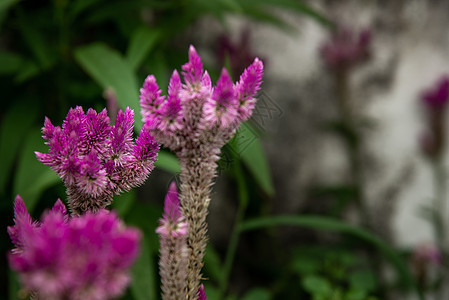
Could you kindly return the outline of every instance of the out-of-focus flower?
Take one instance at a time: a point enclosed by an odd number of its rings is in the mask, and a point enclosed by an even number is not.
[[[254,58],[258,56],[253,52],[251,48],[250,37],[251,37],[249,28],[245,28],[241,33],[240,37],[238,42],[233,42],[228,34],[223,34],[218,38],[216,55],[218,56],[219,61],[221,65],[225,65],[228,58],[230,65],[230,71],[234,77],[242,73],[246,67],[252,63]],[[266,60],[267,59],[263,58],[264,64],[266,64]]]
[[[240,124],[248,119],[251,115],[256,103],[255,95],[260,88],[263,72],[263,63],[257,58],[243,71],[239,81],[233,84],[227,71],[223,70],[218,80],[217,85],[213,87],[208,72],[204,71],[202,61],[192,45],[189,50],[189,61],[182,66],[184,81],[183,85],[177,70],[173,72],[168,89],[168,97],[162,96],[154,75],[149,75],[146,79],[141,90],[140,101],[145,126],[157,140],[177,154],[181,167],[180,177],[181,181],[180,190],[180,198],[182,213],[189,224],[187,242],[189,252],[187,280],[187,299],[197,299],[202,276],[201,272],[207,239],[207,226],[206,219],[212,186],[221,147],[232,138]]]
[[[111,88],[108,88],[104,90],[103,95],[106,101],[106,105],[109,116],[110,117],[112,122],[115,123],[115,121],[117,114],[119,110],[119,106],[116,95],[115,91]]]
[[[426,264],[430,264],[428,263],[439,265],[442,261],[442,257],[441,253],[438,248],[432,245],[426,244],[421,244],[414,249],[413,254],[413,260],[416,261],[425,262]]]
[[[423,92],[421,99],[424,104],[430,109],[435,110],[441,110],[446,108],[449,100],[449,75],[443,75],[434,86]]]
[[[38,295],[39,299],[54,300],[100,300],[114,298],[122,294],[130,281],[129,268],[138,255],[141,235],[137,229],[125,227],[115,213],[100,209],[96,214],[89,212],[81,216],[69,217],[63,203],[59,200],[55,203],[54,207],[43,215],[40,222],[33,222],[27,211],[23,200],[17,195],[15,202],[15,225],[7,228],[10,236],[16,247],[8,256],[11,268],[19,274],[24,288]]]
[[[320,49],[320,53],[328,68],[335,71],[345,71],[365,61],[370,57],[371,35],[371,31],[366,29],[359,32],[356,32],[348,28],[339,26],[332,34],[328,40],[324,42]]]
[[[42,129],[44,139],[49,147],[49,154],[35,152],[38,160],[50,167],[60,176],[67,188],[68,202],[73,213],[79,214],[88,210],[93,211],[103,208],[111,202],[113,196],[142,184],[146,179],[153,168],[159,148],[159,144],[155,142],[153,137],[146,131],[142,131],[134,143],[133,136],[134,112],[128,108],[124,112],[120,110],[117,115],[115,125],[111,126],[105,109],[99,113],[90,108],[86,114],[80,106],[70,110],[61,127],[52,125],[49,119],[45,118],[45,123]]]
[[[426,109],[428,125],[428,128],[426,132],[421,138],[420,142],[422,150],[429,158],[438,158],[444,150],[445,144],[445,120],[446,111],[449,101],[449,76],[443,75],[434,86],[423,92],[420,99]]]
[[[171,300],[184,299],[187,275],[187,260],[188,256],[187,239],[188,225],[181,212],[176,184],[172,182],[165,199],[163,218],[160,221],[160,225],[156,230],[160,237],[160,260],[159,264],[160,268],[162,298],[165,300]]]
[[[417,280],[421,287],[425,288],[429,285],[432,280],[435,280],[435,272],[442,262],[442,255],[439,249],[435,246],[431,244],[422,244],[414,248],[412,254],[412,262],[414,270]]]

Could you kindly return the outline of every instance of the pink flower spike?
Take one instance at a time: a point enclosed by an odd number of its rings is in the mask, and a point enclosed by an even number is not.
[[[20,231],[22,226],[26,224],[29,225],[34,225],[30,215],[27,211],[25,204],[22,198],[18,195],[17,195],[14,202],[14,220],[15,226],[7,226],[7,230],[13,243],[17,249],[21,249],[23,246],[23,242]]]
[[[55,128],[52,124],[49,118],[47,117],[45,117],[44,126],[42,129],[43,136],[42,136],[45,140],[49,141],[52,139]]]
[[[65,206],[61,200],[59,198],[55,203],[52,209],[53,212],[57,212],[64,216],[68,215],[67,214],[67,210]]]
[[[206,294],[205,293],[205,289],[203,284],[201,284],[199,289],[198,292],[198,300],[207,300]]]
[[[193,85],[200,83],[202,77],[203,71],[203,65],[200,57],[197,53],[195,49],[192,45],[190,45],[189,52],[189,62],[183,65],[182,68],[184,71],[183,73],[186,83]]]
[[[173,72],[171,77],[170,80],[168,88],[168,93],[170,97],[178,97],[178,94],[181,89],[182,89],[182,85],[180,77],[178,71],[175,69]]]
[[[114,126],[111,132],[111,142],[112,154],[116,159],[120,161],[120,157],[124,154],[131,151],[133,143],[132,134],[133,136],[134,111],[127,107],[124,113],[121,109],[120,109],[117,115],[116,121]]]
[[[221,75],[214,90],[211,98],[207,100],[204,106],[204,112],[206,121],[212,124],[218,123],[221,128],[225,128],[229,126],[237,117],[237,110],[239,103],[236,97],[236,92],[234,91],[234,87],[230,77],[226,69],[223,68]]]
[[[150,114],[155,112],[163,102],[165,98],[164,96],[161,96],[161,91],[157,83],[154,75],[149,75],[145,80],[143,86],[140,90],[140,103],[143,112],[147,111]],[[145,120],[145,114],[144,117]]]
[[[167,193],[164,204],[164,212],[163,217],[160,221],[160,226],[155,230],[162,237],[168,238],[173,237],[185,237],[187,233],[188,228],[188,224],[184,221],[184,217],[182,215],[181,210],[176,183],[172,182]]]
[[[176,222],[182,217],[176,184],[177,183],[173,182],[170,185],[169,189],[166,196],[164,206],[164,217],[169,219],[170,220],[175,223]]]
[[[252,64],[244,71],[240,77],[240,81],[236,85],[236,89],[240,103],[239,110],[239,116],[241,121],[245,121],[250,117],[255,106],[256,101],[254,97],[259,89],[262,82],[263,70],[263,63],[257,57]]]

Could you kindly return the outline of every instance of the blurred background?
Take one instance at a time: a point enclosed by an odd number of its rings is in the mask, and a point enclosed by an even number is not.
[[[379,1],[331,0],[240,0],[136,0],[130,1],[106,0],[0,0],[0,223],[0,250],[6,254],[12,247],[5,227],[13,224],[13,198],[20,193],[35,220],[59,198],[65,199],[65,189],[58,176],[35,159],[34,151],[47,152],[40,130],[47,115],[55,125],[61,123],[71,106],[93,107],[98,111],[106,107],[112,120],[118,109],[129,106],[135,110],[135,129],[140,130],[139,88],[148,74],[154,74],[165,93],[171,71],[186,62],[189,44],[194,44],[214,82],[224,65],[236,81],[243,70],[258,56],[265,63],[264,81],[253,117],[223,149],[210,208],[209,223],[210,242],[205,261],[205,283],[208,299],[312,299],[317,300],[448,299],[448,253],[447,136],[446,106],[449,100],[449,1],[439,0]],[[155,229],[161,216],[164,197],[171,181],[176,180],[179,166],[174,155],[162,149],[156,168],[142,187],[116,198],[112,206],[128,224],[139,227],[145,234],[141,255],[133,270],[134,281],[122,299],[158,299],[160,293],[157,263],[159,247]],[[5,254],[0,261],[0,299],[26,299],[15,274],[9,270]]]

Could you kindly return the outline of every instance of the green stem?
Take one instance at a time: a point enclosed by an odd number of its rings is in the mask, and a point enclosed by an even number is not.
[[[248,192],[242,170],[240,162],[237,157],[234,164],[234,173],[236,180],[238,188],[239,197],[239,201],[238,206],[230,239],[227,251],[223,268],[223,276],[219,286],[220,294],[220,298],[223,299],[226,293],[228,287],[230,275],[232,268],[237,248],[240,235],[240,231],[239,229],[243,220],[247,206],[249,197],[248,196]]]

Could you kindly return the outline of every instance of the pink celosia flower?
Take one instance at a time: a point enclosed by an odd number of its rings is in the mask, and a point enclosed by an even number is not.
[[[26,209],[23,200],[17,195],[15,202],[15,225],[7,228],[12,240],[16,247],[8,256],[11,268],[18,273],[24,288],[38,295],[39,299],[54,300],[100,300],[114,298],[122,294],[130,281],[129,268],[137,257],[141,235],[137,229],[125,227],[116,214],[105,210],[100,210],[96,214],[89,212],[81,216],[69,218],[66,208],[59,199],[52,209],[44,214],[40,222],[33,222]]]
[[[320,51],[325,62],[329,68],[336,71],[341,70],[339,71],[345,70],[366,60],[370,55],[371,33],[369,30],[362,30],[361,32],[357,33],[350,29],[343,27],[338,27],[333,33],[329,40],[328,40],[321,46]]]
[[[253,62],[242,74],[239,81],[234,84],[226,70],[223,70],[216,86],[212,86],[209,74],[203,70],[201,59],[192,45],[189,50],[189,61],[182,66],[183,84],[177,71],[173,71],[168,90],[168,98],[161,96],[161,92],[153,75],[149,75],[146,79],[141,90],[140,101],[145,126],[158,141],[176,153],[179,159],[181,167],[180,177],[181,181],[180,190],[180,198],[182,214],[188,221],[187,246],[188,251],[187,282],[186,294],[182,297],[190,300],[197,299],[201,278],[201,272],[207,239],[207,226],[206,219],[211,189],[215,175],[221,147],[232,138],[242,122],[247,120],[251,115],[256,102],[255,96],[261,85],[263,72],[263,63],[257,57]],[[160,227],[159,231],[163,234],[177,231],[170,231],[171,227]]]
[[[175,300],[185,298],[185,293],[187,274],[187,259],[188,255],[187,248],[187,239],[188,226],[181,212],[176,185],[173,181],[171,184],[165,200],[163,217],[160,221],[160,225],[156,230],[160,237],[160,261],[159,261],[161,281],[162,297],[165,300]]]
[[[124,112],[120,110],[117,115],[115,125],[111,126],[106,110],[99,113],[90,108],[86,114],[80,106],[70,110],[61,127],[53,126],[47,117],[42,131],[44,138],[49,146],[49,154],[35,152],[38,160],[52,168],[62,179],[67,188],[68,202],[73,213],[80,213],[87,210],[94,211],[111,203],[112,197],[139,185],[145,181],[154,166],[159,146],[148,132],[142,131],[134,143],[133,136],[134,112],[128,108]]]
[[[161,143],[175,151],[179,149],[189,140],[197,141],[201,138],[210,139],[221,147],[226,142],[233,136],[240,123],[246,120],[250,117],[255,105],[255,95],[260,88],[263,71],[263,63],[257,58],[244,72],[237,83],[233,84],[227,71],[224,68],[216,86],[212,87],[208,72],[203,70],[203,66],[200,57],[192,45],[189,51],[189,62],[182,66],[185,85],[182,85],[179,73],[175,70],[170,80],[168,97],[162,96],[153,74],[147,77],[141,90],[140,100],[144,124]]]

